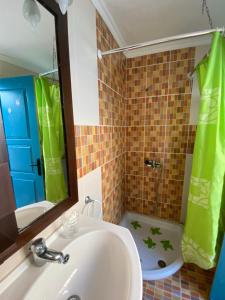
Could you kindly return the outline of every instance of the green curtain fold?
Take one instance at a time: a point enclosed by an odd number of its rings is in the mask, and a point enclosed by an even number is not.
[[[225,168],[225,40],[219,32],[215,32],[213,37],[210,54],[197,66],[197,71],[200,93],[201,94],[199,116],[193,158],[192,172],[191,176],[188,203],[186,222],[182,242],[182,249],[184,261],[197,264],[200,268],[209,269],[215,266],[220,246],[221,234],[225,230],[223,217],[225,204],[223,192]]]
[[[64,165],[65,159],[64,131],[63,132],[62,112],[59,85],[51,83],[47,78],[35,78],[35,86],[37,106],[38,118],[39,124],[40,138],[44,163],[45,179],[45,184],[46,200],[57,203],[66,198],[67,196],[67,185],[65,177],[65,169]]]

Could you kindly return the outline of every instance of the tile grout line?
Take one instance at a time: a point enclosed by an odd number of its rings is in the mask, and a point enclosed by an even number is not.
[[[167,128],[165,125],[164,138],[163,161],[162,171],[161,175],[161,179],[159,179],[163,182],[159,182],[162,184],[162,193],[163,191],[164,185],[165,167],[165,159],[166,151],[165,153],[166,147],[166,140]],[[167,117],[168,111],[168,105],[169,97],[167,93],[166,98],[166,105],[165,118],[165,122],[167,125],[168,115]],[[169,92],[170,77],[171,67],[171,63],[169,63],[168,68],[168,84],[168,90]],[[161,204],[159,208],[160,212],[159,211],[160,218],[162,215],[162,207]],[[161,199],[161,195],[158,191],[159,202],[161,202],[162,198]],[[171,51],[169,51],[169,54],[171,60]],[[159,190],[159,187],[158,188]]]
[[[127,129],[125,129],[125,164],[124,179],[125,181],[124,186],[125,184],[124,191],[124,195],[123,202],[124,210],[126,210],[126,202],[127,186],[127,181],[126,177],[127,163],[126,155],[127,151]],[[125,127],[127,124],[127,104],[125,98],[126,100],[127,92],[127,59],[126,57],[125,74],[125,89],[124,94],[125,110]]]
[[[137,177],[141,177],[148,178],[154,180],[155,178],[155,177],[144,175],[145,176],[141,175],[138,175],[134,173],[128,173],[125,175],[130,176]],[[174,179],[170,177],[171,178],[167,178],[167,180],[169,180],[177,182],[182,182],[185,180],[181,179]]]
[[[146,136],[145,128],[146,118],[146,112],[147,114],[146,105],[147,100],[146,96],[147,92],[146,93],[148,86],[148,79],[147,72],[145,72],[145,89],[144,106],[144,131],[143,135],[144,133],[143,148],[143,153],[145,153]],[[144,191],[144,168],[143,166],[142,177],[143,175],[142,185],[141,194],[142,198],[141,205],[141,210],[143,214],[144,211],[144,205],[143,201]],[[142,162],[144,165],[144,157],[142,156],[143,161]]]
[[[157,98],[169,96],[180,96],[187,95],[191,96],[191,92],[173,93],[169,93],[169,92],[165,94],[155,94],[147,95],[147,98]],[[127,97],[126,100],[133,99],[142,99],[146,97],[141,96],[137,96],[135,97]]]
[[[191,101],[189,109],[189,122],[187,126],[188,126],[187,133],[187,143],[186,147],[185,162],[185,166],[186,166],[188,150],[189,148],[189,141],[190,131],[190,127],[191,123],[190,125],[191,111],[190,112],[191,108],[193,90],[193,80],[195,79],[192,79],[190,84],[191,88]],[[185,208],[183,208],[185,204],[182,202],[187,202],[187,199],[183,199],[184,189],[184,183],[183,185],[182,194],[181,203],[181,207],[180,222],[182,222],[182,210]],[[185,181],[185,168],[184,170],[183,181]],[[193,59],[194,61],[194,66],[196,62],[195,59],[195,58]],[[196,47],[195,50],[196,52]]]
[[[128,150],[125,150],[121,153],[144,153],[142,154],[146,153],[157,154],[162,154],[177,155],[182,155],[182,156],[187,154],[189,153],[183,152],[161,152],[149,151],[143,150],[145,151]],[[87,147],[91,145],[94,145],[92,144],[86,144],[88,145],[83,145],[75,148]],[[100,151],[96,151],[91,153],[89,154],[93,154],[98,152]],[[87,135],[84,135],[80,137],[84,137]],[[118,156],[117,154],[116,158]],[[90,136],[89,134],[88,136]]]
[[[123,98],[123,95],[119,93],[119,92],[115,90],[109,85],[103,81],[99,78],[98,79],[99,83],[100,82],[108,88],[111,89],[111,90],[122,98]]]
[[[150,125],[144,125],[146,124],[140,125],[74,125],[74,127],[100,127],[117,128],[125,128],[132,127],[130,128],[145,127],[174,127],[191,126],[196,126],[196,124],[189,124],[183,123],[185,124],[171,124],[159,125],[161,124],[154,125],[156,124]],[[86,135],[79,135],[78,135],[74,137],[77,137],[86,136]],[[88,134],[87,133],[87,137],[88,136],[93,134]]]
[[[187,58],[187,59],[171,60],[163,62],[156,63],[143,65],[142,66],[132,67],[128,67],[127,70],[130,70],[142,68],[147,68],[153,66],[157,66],[167,64],[180,62],[193,61],[195,60],[192,58]],[[164,52],[160,52],[158,53],[162,53]],[[171,52],[170,50],[169,52]]]
[[[117,188],[122,184],[123,180],[120,180],[120,182],[112,188],[105,198],[107,198],[111,196],[111,195],[116,189]]]

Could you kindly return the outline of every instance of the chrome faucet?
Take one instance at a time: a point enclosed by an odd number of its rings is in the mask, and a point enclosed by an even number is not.
[[[146,159],[144,163],[145,163],[146,166],[154,169],[157,168],[161,168],[161,163],[155,160],[150,160]]]
[[[33,254],[34,261],[36,265],[41,266],[47,262],[56,262],[62,264],[63,264],[67,263],[69,259],[69,255],[67,254],[65,255],[61,252],[56,251],[48,248],[46,245],[45,240],[42,238],[38,238],[31,243],[30,249]]]

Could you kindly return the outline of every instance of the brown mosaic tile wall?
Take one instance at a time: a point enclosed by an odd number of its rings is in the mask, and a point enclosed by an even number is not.
[[[193,69],[195,48],[188,48],[179,50],[171,51],[129,59],[125,58],[122,54],[116,54],[104,57],[98,61],[99,106],[100,122],[99,126],[75,126],[78,179],[98,167],[102,167],[102,186],[104,219],[111,222],[118,223],[125,209],[141,213],[179,221],[180,217],[186,153],[193,153],[196,125],[189,125],[191,94],[191,86],[186,74]],[[119,47],[101,17],[97,13],[97,47],[103,51],[113,48]],[[145,159],[154,159],[160,161],[162,169],[153,170],[143,165]]]
[[[108,139],[111,134],[107,129],[100,126],[75,126],[75,138],[76,148],[77,168],[77,172],[78,178],[80,178],[103,164],[104,162],[110,154],[111,146]]]
[[[125,166],[125,133],[126,135],[125,102],[124,98],[125,92],[125,80],[126,72],[125,68],[126,58],[121,54],[116,54],[116,55],[104,57],[102,60],[98,60],[99,94],[99,100],[100,126],[103,132],[102,139],[106,142],[102,146],[100,151],[104,152],[100,156],[102,159],[102,184],[103,206],[103,214],[104,220],[118,224],[124,211],[124,206]],[[97,47],[102,51],[117,47],[118,45],[99,14],[97,14]]]
[[[188,48],[160,53],[127,59],[126,98],[126,119],[127,123],[126,134],[126,191],[125,206],[127,210],[168,219],[180,221],[182,193],[184,177],[185,159],[187,153],[193,153],[193,148],[196,126],[189,125],[189,121],[191,100],[191,84],[186,75],[193,69],[194,63],[195,48]],[[161,163],[162,168],[154,170],[144,165],[144,159],[155,159]]]
[[[125,146],[124,142],[125,138],[125,127],[97,126],[75,126],[76,151],[77,159],[77,170],[78,178],[80,178],[88,173],[101,166],[102,170],[102,184],[103,206],[104,219],[114,223],[119,223],[124,210],[123,202],[124,196],[124,190],[125,182],[124,184],[125,168]]]

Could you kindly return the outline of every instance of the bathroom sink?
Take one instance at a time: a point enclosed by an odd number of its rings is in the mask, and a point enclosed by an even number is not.
[[[27,226],[36,219],[42,215],[54,206],[53,204],[48,201],[42,201],[37,203],[25,206],[16,210],[15,213],[17,224],[18,228],[21,229],[25,228]]]
[[[13,299],[16,300],[65,300],[69,299],[92,300],[142,300],[142,283],[141,270],[138,253],[134,242],[128,230],[118,226],[84,217],[81,223],[82,228],[74,239],[69,241],[56,234],[52,239],[52,243],[47,242],[49,247],[60,250],[65,254],[69,254],[70,258],[67,264],[61,264],[47,263],[42,267],[38,267],[29,262],[24,267],[20,266],[22,271],[17,270],[18,273],[11,274],[13,280],[8,279],[8,284],[5,282],[5,289],[2,294],[0,289],[0,299],[5,300]]]
[[[62,252],[70,254],[70,258],[67,264],[63,265],[53,264],[49,265],[45,271],[37,280],[34,286],[28,291],[23,300],[31,300],[49,299],[62,300],[67,299],[73,295],[77,295],[82,299],[94,299],[92,300],[105,299],[113,300],[118,299],[129,299],[129,288],[131,277],[129,256],[124,243],[117,235],[111,232],[103,231],[96,231],[88,233],[77,239],[65,248]],[[53,283],[54,288],[50,288],[49,281]]]

